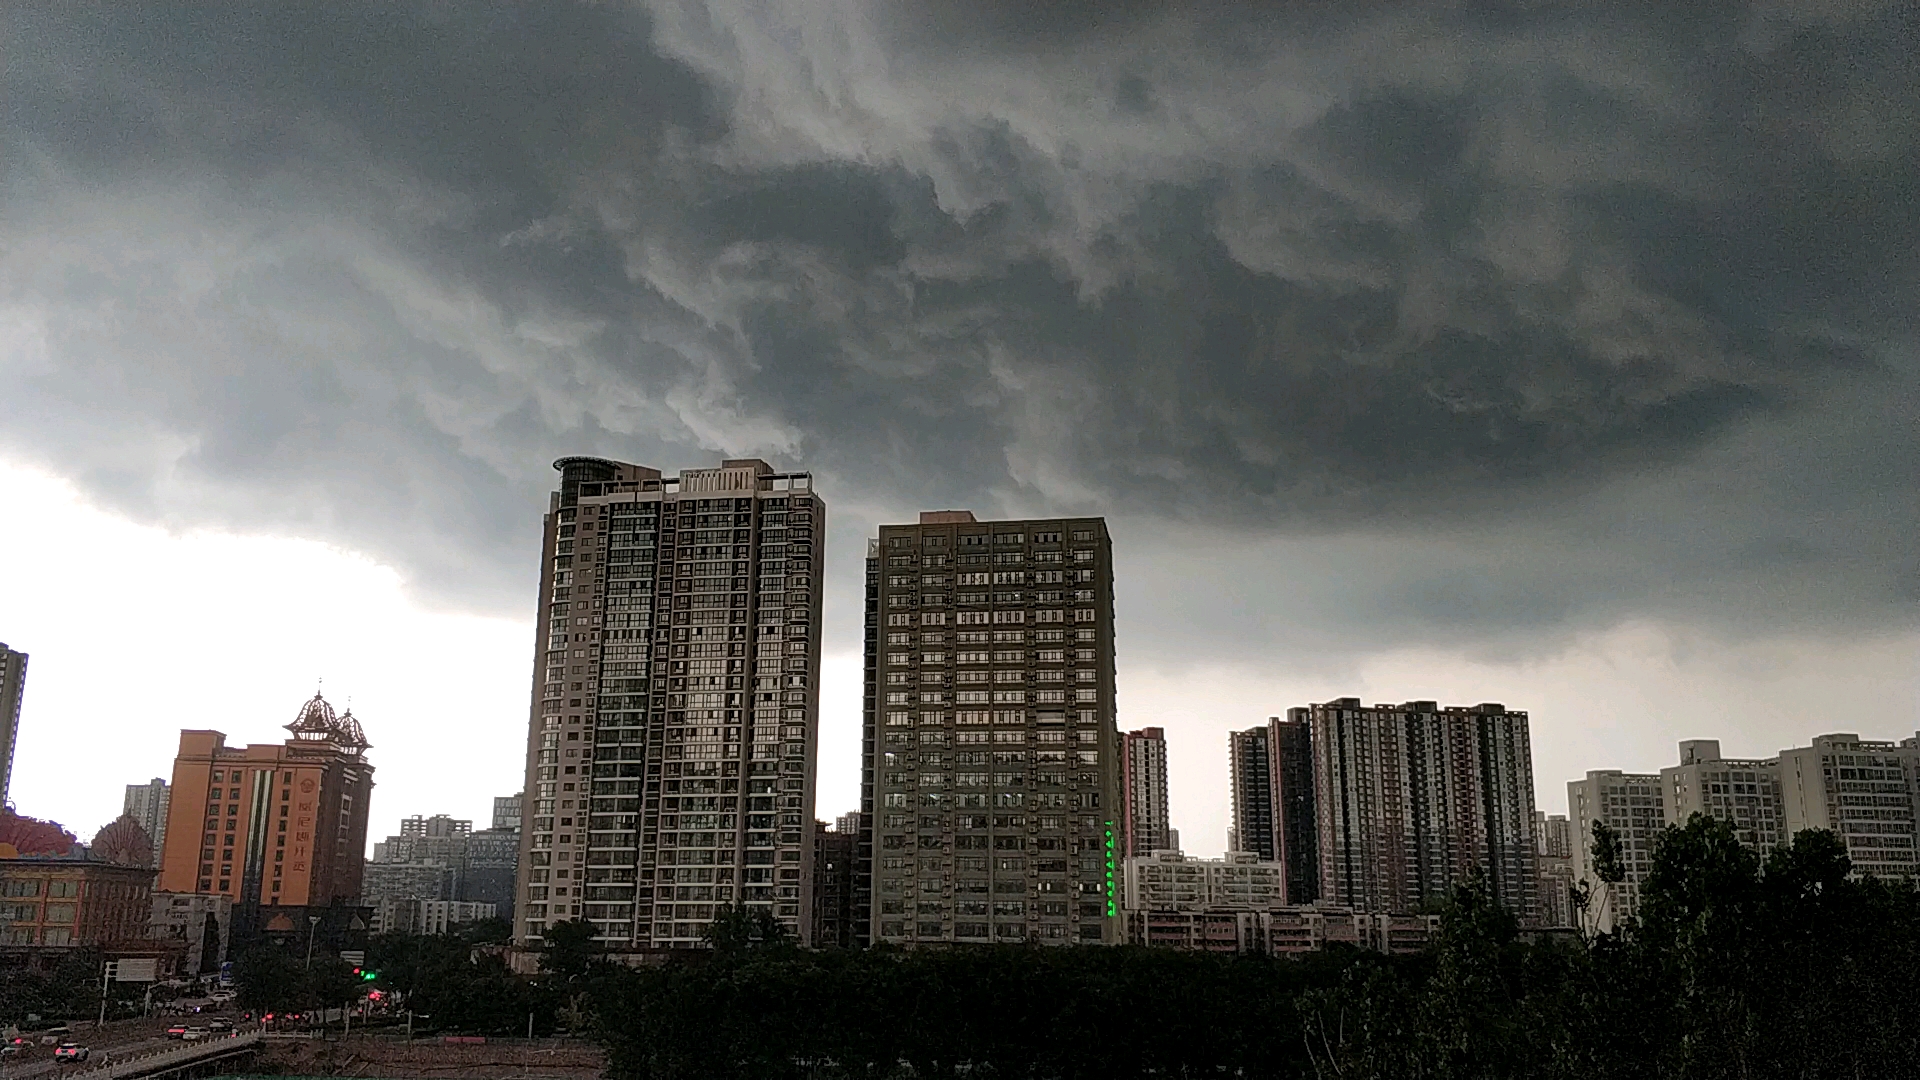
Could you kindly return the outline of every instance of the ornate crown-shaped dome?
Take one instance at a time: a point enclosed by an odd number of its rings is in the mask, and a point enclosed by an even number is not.
[[[320,693],[316,692],[301,708],[294,722],[286,726],[298,741],[331,742],[345,748],[357,751],[366,749],[370,745],[359,723],[349,710],[338,715]]]
[[[90,851],[96,859],[131,866],[152,866],[154,854],[150,838],[143,827],[130,815],[124,814],[98,831],[90,845]]]

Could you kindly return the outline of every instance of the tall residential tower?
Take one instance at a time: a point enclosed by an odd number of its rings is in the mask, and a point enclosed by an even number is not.
[[[1121,742],[1121,766],[1123,783],[1125,840],[1123,847],[1126,856],[1147,855],[1154,851],[1177,849],[1169,810],[1167,747],[1164,730],[1157,726],[1124,733]]]
[[[1527,714],[1492,704],[1444,708],[1431,701],[1363,707],[1358,699],[1345,698],[1309,707],[1303,714],[1311,726],[1319,829],[1320,891],[1324,902],[1370,912],[1411,912],[1443,899],[1452,887],[1477,869],[1485,874],[1494,899],[1526,926],[1538,920],[1534,796]]]
[[[1309,904],[1320,898],[1311,725],[1308,710],[1293,709],[1287,718],[1273,717],[1262,727],[1228,733],[1234,840],[1238,850],[1255,854],[1261,860],[1284,864],[1287,903]]]
[[[545,518],[532,702],[528,737],[516,941],[538,943],[553,922],[585,918],[612,948],[696,948],[719,906],[739,902],[768,909],[803,942],[810,938],[820,654],[819,632],[825,508],[806,473],[781,473],[759,459],[732,460],[670,478],[648,467],[590,457],[568,457],[554,463],[561,477]]]
[[[917,524],[882,526],[870,550],[862,811],[872,842],[859,847],[873,886],[856,904],[870,904],[870,940],[906,944],[952,942],[1118,943],[1123,937],[1118,895],[1124,827],[1119,733],[1115,724],[1111,545],[1102,518],[983,522],[964,510],[923,513]]]

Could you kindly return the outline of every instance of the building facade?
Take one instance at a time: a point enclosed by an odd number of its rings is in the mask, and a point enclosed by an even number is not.
[[[1119,943],[1124,935],[1118,898],[1124,806],[1115,713],[1111,543],[1102,518],[979,521],[967,510],[922,513],[917,524],[882,526],[870,552],[862,811],[872,837],[870,939],[906,945],[945,942]]]
[[[779,473],[760,460],[735,460],[668,478],[650,467],[575,456],[554,463],[561,476],[545,517],[535,672],[526,755],[525,819],[519,865],[516,942],[538,943],[551,922],[585,918],[608,948],[699,948],[717,907],[736,902],[767,908],[803,942],[811,935],[812,811],[816,778],[821,592],[826,509],[807,473]]]
[[[1363,708],[1358,699],[1346,698],[1309,707],[1304,717],[1311,726],[1322,902],[1363,912],[1410,912],[1444,899],[1455,884],[1477,871],[1484,873],[1493,898],[1526,926],[1538,918],[1534,826],[1535,810],[1527,714],[1491,702],[1469,707],[1441,707],[1429,700]]]
[[[1368,913],[1328,906],[1291,904],[1288,900],[1288,868],[1281,862],[1260,859],[1252,852],[1230,852],[1220,859],[1197,859],[1167,850],[1126,860],[1124,900],[1130,944],[1230,953],[1299,953],[1340,943],[1397,953],[1419,951],[1436,925],[1432,917],[1401,913]]]
[[[374,767],[364,757],[369,744],[351,711],[339,714],[317,693],[287,727],[293,736],[284,743],[228,747],[222,732],[183,730],[173,770],[165,847],[161,855],[160,892],[225,895],[238,908],[352,906],[359,899]]]
[[[10,780],[17,744],[17,738],[24,696],[28,654],[10,649],[4,642],[0,642],[0,807],[10,806]]]
[[[1574,840],[1574,871],[1576,880],[1586,883],[1592,897],[1586,917],[1588,930],[1609,931],[1638,912],[1641,887],[1651,867],[1653,852],[1660,835],[1671,821],[1665,787],[1659,775],[1626,773],[1616,770],[1589,771],[1585,779],[1568,783],[1569,818]],[[1603,821],[1620,839],[1623,880],[1610,888],[1598,878],[1593,859],[1593,825]]]
[[[816,822],[815,861],[813,883],[816,895],[813,906],[815,926],[813,940],[815,947],[851,948],[856,945],[853,922],[853,886],[855,878],[856,841],[859,829],[859,814],[841,816],[831,828],[824,822]]]
[[[1293,708],[1286,717],[1271,717],[1265,726],[1229,734],[1230,789],[1233,802],[1232,845],[1286,867],[1288,903],[1311,904],[1320,899],[1318,845],[1310,710]]]
[[[518,794],[511,796],[493,798],[492,805],[491,822],[489,827],[491,831],[509,831],[518,832],[522,826],[523,794]]]
[[[1669,819],[1676,824],[1686,822],[1695,813],[1703,813],[1732,823],[1739,841],[1763,855],[1787,841],[1785,809],[1780,784],[1780,759],[1723,759],[1718,740],[1690,740],[1679,743],[1680,764],[1660,770]]]
[[[1920,872],[1916,862],[1916,781],[1916,764],[1920,762],[1920,736],[1898,743],[1861,739],[1857,734],[1839,733],[1816,736],[1810,746],[1785,750],[1779,756],[1779,785],[1786,838],[1805,829],[1827,829],[1836,833],[1846,846],[1855,873],[1890,878],[1913,876]]]
[[[151,842],[156,869],[163,851],[171,789],[163,778],[154,778],[144,785],[126,785],[123,803],[123,812],[141,826]]]
[[[76,949],[93,948],[109,950],[141,947],[149,942],[147,931],[155,872],[151,867],[133,866],[84,858],[36,855],[0,859],[0,967],[42,971],[51,970]]]
[[[496,908],[491,904],[458,900],[415,898],[390,898],[371,904],[372,910],[370,932],[375,933],[399,933],[417,935],[443,935],[466,924],[497,917]]]
[[[1278,857],[1277,833],[1274,827],[1272,758],[1268,728],[1264,726],[1229,733],[1229,752],[1231,820],[1228,850],[1250,852],[1265,861],[1276,861]]]
[[[179,972],[189,977],[215,973],[228,957],[233,925],[233,906],[230,898],[222,895],[169,893],[156,891],[152,895],[148,933],[151,938],[176,944],[182,956]]]
[[[1121,739],[1121,766],[1124,802],[1122,818],[1125,829],[1123,851],[1128,856],[1147,855],[1154,851],[1178,849],[1171,826],[1168,790],[1167,745],[1163,728],[1149,727],[1124,733]]]
[[[1571,823],[1566,815],[1549,815],[1536,811],[1536,845],[1539,879],[1539,927],[1551,929],[1569,929],[1577,926],[1572,900],[1572,890],[1577,879],[1573,849],[1574,837]]]

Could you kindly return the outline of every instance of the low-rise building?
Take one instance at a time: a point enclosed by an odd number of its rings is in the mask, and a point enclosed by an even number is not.
[[[92,948],[108,951],[146,946],[155,869],[81,858],[46,855],[0,858],[0,964],[17,969],[50,970],[75,949]]]
[[[181,973],[188,976],[212,974],[228,957],[232,928],[233,901],[230,897],[218,894],[187,894],[156,892],[152,894],[148,934],[155,940],[175,943],[182,952]]]
[[[373,906],[371,931],[375,933],[402,933],[422,935],[444,934],[464,924],[497,917],[497,910],[494,904],[462,901],[404,898],[387,900]]]
[[[1399,913],[1365,913],[1342,907],[1287,904],[1287,867],[1281,862],[1261,859],[1253,852],[1230,852],[1220,859],[1190,858],[1177,851],[1160,851],[1126,860],[1123,870],[1128,942],[1135,944],[1234,953],[1289,953],[1309,951],[1341,943],[1393,953],[1419,951],[1437,925],[1436,917]]]

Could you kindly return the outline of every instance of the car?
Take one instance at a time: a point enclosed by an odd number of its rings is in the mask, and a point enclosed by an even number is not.
[[[84,1061],[88,1059],[90,1051],[88,1047],[68,1042],[60,1044],[53,1053],[55,1062],[70,1061]]]
[[[223,1019],[213,1019],[207,1025],[208,1031],[215,1034],[232,1032],[234,1027],[233,1022]]]
[[[4,1044],[0,1044],[0,1057],[11,1057],[19,1055],[24,1052],[24,1047],[14,1042],[8,1042]]]
[[[235,991],[222,989],[211,992],[208,996],[211,1001],[218,1002],[224,1002],[233,1000],[236,996]]]
[[[207,1027],[193,1026],[186,1029],[182,1037],[186,1041],[194,1041],[203,1040],[209,1037],[210,1033]]]
[[[165,1032],[166,1037],[170,1039],[181,1039],[189,1028],[184,1024],[173,1024],[168,1027]]]

